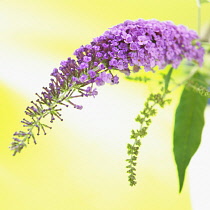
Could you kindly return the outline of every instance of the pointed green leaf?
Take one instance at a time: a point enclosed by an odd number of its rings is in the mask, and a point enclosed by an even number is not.
[[[202,131],[204,124],[204,111],[207,104],[207,98],[194,91],[186,86],[183,91],[180,100],[179,104],[176,111],[175,118],[174,136],[173,142],[174,146],[173,150],[178,172],[179,180],[179,192],[181,192],[184,183],[185,173],[187,167],[191,159],[197,150],[200,144],[201,140]],[[197,73],[194,78],[202,79],[201,75]]]

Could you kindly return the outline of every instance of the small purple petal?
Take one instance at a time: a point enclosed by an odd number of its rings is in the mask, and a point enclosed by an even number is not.
[[[87,80],[88,76],[84,74],[79,78],[80,82],[82,82],[82,83]]]
[[[83,57],[83,61],[87,63],[91,61],[93,59],[91,57],[85,56]]]
[[[89,70],[88,73],[90,77],[90,78],[94,78],[96,76],[96,72],[92,70]]]
[[[100,70],[106,69],[105,68],[104,64],[100,63],[102,64],[98,64],[100,65],[98,66]]]
[[[88,68],[88,64],[83,62],[83,63],[80,64],[80,69],[83,69]]]
[[[119,82],[119,77],[115,75],[112,79],[112,84],[118,84]]]
[[[105,82],[99,77],[98,76],[95,80],[95,82],[97,86],[101,86],[105,84]]]

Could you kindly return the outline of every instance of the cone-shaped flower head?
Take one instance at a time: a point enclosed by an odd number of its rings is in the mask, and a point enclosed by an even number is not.
[[[136,21],[126,21],[123,23],[113,27],[102,35],[94,39],[91,45],[87,45],[76,50],[75,53],[81,66],[84,66],[84,57],[86,53],[96,64],[103,62],[108,69],[116,69],[129,73],[129,66],[143,66],[146,70],[150,70],[157,65],[162,70],[166,65],[171,64],[175,68],[177,68],[183,58],[196,61],[200,65],[202,65],[203,59],[204,51],[200,44],[197,40],[198,36],[195,31],[189,30],[182,25],[177,26],[170,22],[160,22],[156,20],[144,20],[140,19]]]

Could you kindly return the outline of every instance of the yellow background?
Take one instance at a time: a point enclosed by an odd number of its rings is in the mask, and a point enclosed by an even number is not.
[[[107,29],[128,19],[133,20],[141,18],[147,19],[170,20],[177,24],[182,24],[196,30],[197,10],[194,0],[172,0],[168,1],[158,0],[124,0],[88,1],[80,0],[74,1],[36,0],[0,0],[0,7],[0,209],[5,210],[105,210],[187,210],[191,209],[191,205],[188,182],[186,181],[182,194],[178,195],[178,183],[175,166],[172,154],[172,138],[173,115],[176,104],[177,95],[174,96],[174,102],[164,110],[160,110],[149,130],[149,134],[143,141],[138,162],[137,173],[138,183],[136,187],[129,187],[127,180],[127,174],[125,173],[126,145],[129,141],[130,131],[136,125],[133,119],[142,107],[149,90],[143,85],[125,81],[122,76],[119,86],[106,86],[98,88],[99,94],[96,98],[84,98],[78,102],[85,107],[82,111],[71,109],[63,109],[64,122],[54,122],[52,130],[48,131],[47,136],[39,136],[37,146],[32,143],[18,155],[14,157],[8,147],[12,139],[12,134],[17,130],[21,129],[20,121],[24,116],[23,112],[30,101],[36,99],[34,92],[40,92],[42,86],[47,86],[52,69],[59,66],[60,61],[72,55],[73,51],[83,44],[87,44],[95,37],[99,36]],[[209,17],[210,5],[204,5],[202,20],[204,23]]]

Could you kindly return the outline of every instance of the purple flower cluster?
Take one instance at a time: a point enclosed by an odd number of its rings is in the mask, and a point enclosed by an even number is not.
[[[33,106],[27,107],[25,114],[31,118],[31,122],[25,119],[21,121],[27,129],[26,133],[22,131],[14,133],[14,140],[10,149],[16,151],[13,153],[19,152],[27,145],[24,143],[32,137],[36,143],[32,130],[35,126],[38,130],[38,135],[41,128],[46,135],[44,128],[50,126],[40,123],[41,119],[50,114],[52,123],[57,116],[62,121],[60,111],[57,107],[59,105],[69,106],[67,104],[73,105],[74,108],[81,109],[83,107],[72,102],[73,98],[88,96],[94,96],[98,94],[97,90],[93,86],[95,83],[98,87],[106,83],[113,84],[118,84],[119,80],[118,76],[113,74],[113,70],[117,70],[127,75],[132,71],[137,73],[143,66],[146,71],[152,70],[156,65],[161,69],[170,63],[175,69],[183,58],[195,61],[202,66],[204,51],[199,42],[197,42],[198,36],[194,31],[189,31],[183,26],[176,26],[170,22],[160,22],[156,20],[144,20],[140,19],[136,21],[127,21],[112,28],[104,33],[103,35],[96,38],[88,45],[82,46],[74,52],[76,59],[69,58],[65,61],[62,61],[59,69],[55,68],[50,76],[53,76],[48,87],[43,87],[44,91],[40,95],[36,94],[38,98],[36,102],[32,102]]]
[[[49,88],[45,88],[45,92],[42,93],[44,101],[49,103],[58,99],[61,94],[73,86],[78,86],[77,90],[81,93],[82,96],[95,96],[98,92],[89,87],[87,92],[80,88],[89,84],[100,86],[106,83],[117,84],[119,79],[117,76],[112,74],[111,69],[118,70],[129,76],[131,70],[137,72],[142,66],[147,71],[152,70],[156,65],[162,70],[166,65],[171,64],[175,69],[184,58],[195,61],[201,66],[203,61],[204,50],[196,39],[198,39],[196,32],[186,29],[183,25],[177,26],[170,22],[160,22],[156,20],[144,20],[140,19],[136,21],[127,21],[112,28],[104,33],[103,35],[96,38],[88,45],[82,46],[73,53],[77,59],[75,60],[70,58],[66,61],[62,61],[59,70],[54,68],[52,75],[56,79],[52,79]]]
[[[177,68],[182,59],[185,58],[196,61],[200,65],[202,65],[203,59],[204,51],[199,42],[197,42],[198,36],[195,31],[188,30],[182,25],[177,26],[170,22],[160,22],[156,20],[144,20],[140,19],[136,21],[130,21],[128,20],[123,23],[113,27],[109,30],[105,32],[102,36],[95,38],[91,44],[97,52],[95,54],[98,59],[104,60],[108,68],[113,69],[118,69],[129,74],[129,67],[132,66],[143,67],[146,71],[151,70],[157,65],[161,69],[165,68],[166,65],[171,64],[175,68]],[[81,49],[76,51],[76,55],[81,56]]]

